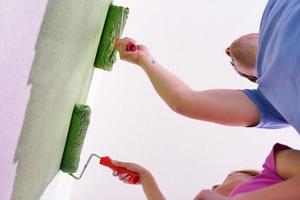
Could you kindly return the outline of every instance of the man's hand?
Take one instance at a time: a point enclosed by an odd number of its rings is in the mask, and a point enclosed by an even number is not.
[[[130,38],[123,38],[121,39],[117,39],[114,44],[114,46],[117,50],[119,53],[121,59],[129,62],[134,64],[141,65],[145,62],[147,61],[151,61],[152,57],[147,47],[143,45],[136,45],[137,47],[135,51],[127,51],[126,48],[127,44],[130,43],[136,44],[136,41]]]
[[[210,190],[203,190],[193,199],[196,200],[232,200],[232,198],[226,197],[219,194]]]

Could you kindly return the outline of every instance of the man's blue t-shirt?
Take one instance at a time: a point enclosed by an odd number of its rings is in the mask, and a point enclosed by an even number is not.
[[[257,82],[259,86],[258,89],[263,95],[276,109],[283,117],[290,124],[300,133],[300,0],[269,0],[264,12],[261,23],[259,37],[259,43],[257,59],[257,68],[258,78]]]
[[[272,105],[263,95],[259,90],[251,90],[248,89],[241,91],[245,94],[255,103],[259,110],[260,114],[260,120],[258,124],[253,127],[262,128],[268,128],[272,129],[283,128],[289,126],[288,122],[282,117],[282,116]]]

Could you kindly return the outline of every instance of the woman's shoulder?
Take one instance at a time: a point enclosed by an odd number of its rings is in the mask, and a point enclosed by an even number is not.
[[[283,145],[283,146],[276,147],[279,149],[275,152],[275,162],[276,168],[278,175],[284,179],[289,179],[298,175],[300,175],[300,151],[296,149],[291,148],[287,146]]]
[[[277,173],[277,161],[276,163],[277,154],[282,151],[287,150],[292,148],[288,146],[283,144],[277,143],[273,146],[273,147],[271,151],[267,157],[263,165],[263,168],[269,170],[274,171],[272,172]]]

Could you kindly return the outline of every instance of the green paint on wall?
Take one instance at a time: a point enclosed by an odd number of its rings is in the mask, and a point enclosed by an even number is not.
[[[15,161],[17,164],[17,170],[11,199],[16,200],[22,199],[31,200],[39,199],[47,186],[59,170],[73,110],[75,104],[85,104],[90,84],[94,70],[94,63],[102,31],[111,0],[90,0],[86,1],[78,0],[50,0],[48,4],[40,31],[36,46],[36,53],[30,76],[31,94],[27,108],[21,134],[15,156]]]

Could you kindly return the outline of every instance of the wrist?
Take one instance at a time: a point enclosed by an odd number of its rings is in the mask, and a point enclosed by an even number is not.
[[[141,172],[140,173],[141,184],[142,183],[145,181],[149,180],[150,179],[154,179],[153,176],[150,171],[149,171],[145,169]]]
[[[142,67],[143,68],[145,68],[152,64],[157,64],[156,60],[150,55],[146,56],[145,56],[140,59],[138,63],[138,65]]]

